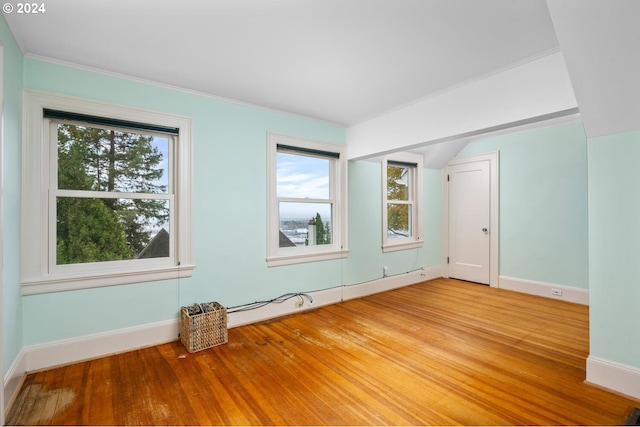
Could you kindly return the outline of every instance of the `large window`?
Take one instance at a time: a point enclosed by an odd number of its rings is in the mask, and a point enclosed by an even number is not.
[[[382,163],[383,187],[383,252],[421,247],[423,243],[422,232],[422,167],[423,162],[422,156],[405,153],[386,157]]]
[[[28,227],[23,227],[23,293],[28,294],[189,276],[191,271],[190,202],[190,123],[188,119],[45,94],[26,93],[26,129],[24,149],[24,193],[23,218]]]
[[[268,137],[269,157],[268,174],[268,250],[267,263],[272,266],[338,258],[346,256],[346,163],[343,152],[344,146],[296,138],[270,133]]]

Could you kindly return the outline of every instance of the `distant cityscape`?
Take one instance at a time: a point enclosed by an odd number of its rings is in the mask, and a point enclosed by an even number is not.
[[[305,246],[308,235],[309,219],[284,219],[280,221],[280,229],[287,238],[297,246]],[[330,222],[324,222],[325,228],[331,228]]]

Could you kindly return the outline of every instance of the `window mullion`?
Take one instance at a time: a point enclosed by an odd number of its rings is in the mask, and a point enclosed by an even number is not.
[[[401,200],[395,200],[389,199],[388,201],[387,199],[387,204],[395,204],[399,205],[403,204],[408,205],[413,204],[413,201],[411,200],[407,201]]]
[[[293,203],[306,203],[310,204],[317,203],[328,204],[332,204],[336,202],[333,198],[323,199],[300,198],[282,197],[278,197],[277,200],[278,203],[286,202]]]
[[[153,193],[133,193],[117,192],[101,191],[54,189],[54,193],[59,197],[95,198],[104,199],[143,199],[166,200],[173,199],[173,194]]]

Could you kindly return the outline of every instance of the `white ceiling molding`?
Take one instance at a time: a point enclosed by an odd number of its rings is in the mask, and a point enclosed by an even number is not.
[[[46,13],[30,15],[13,13],[3,15],[25,57],[41,58],[164,85],[336,123],[346,126],[361,122],[398,107],[557,48],[558,44],[545,0],[165,0],[57,0],[46,4]]]

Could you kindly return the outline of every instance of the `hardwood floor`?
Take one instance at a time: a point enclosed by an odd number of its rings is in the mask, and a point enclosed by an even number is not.
[[[588,307],[446,279],[439,279],[258,324],[230,329],[228,344],[191,354],[177,342],[36,373],[29,374],[6,420],[8,424],[103,425],[609,425],[622,424],[638,402],[585,384],[585,360],[588,353]]]

